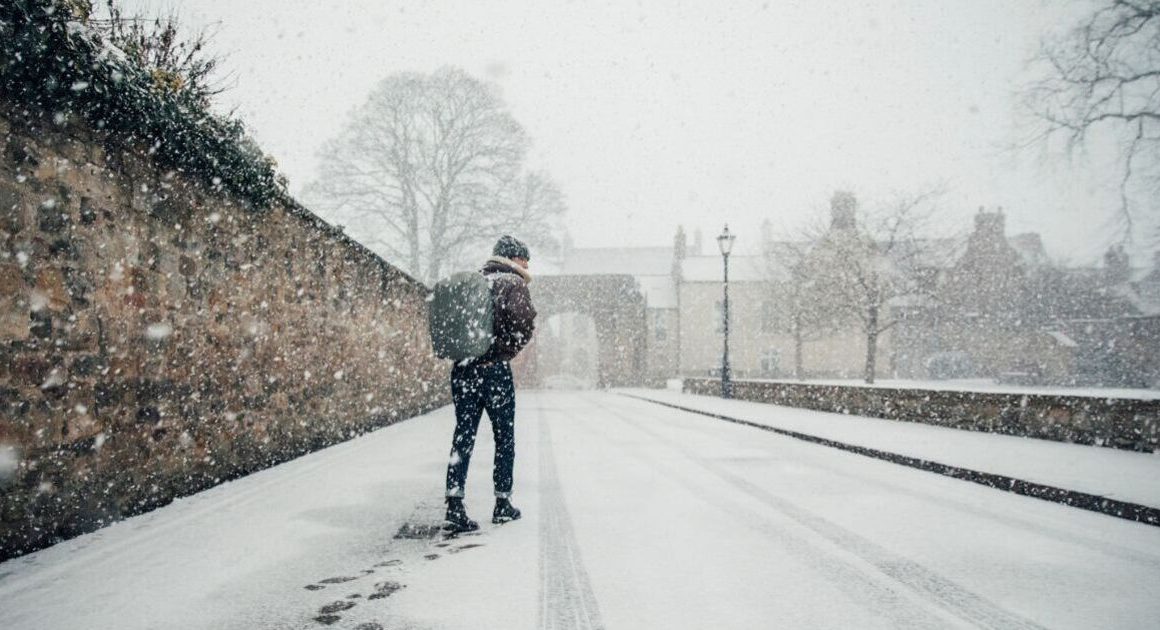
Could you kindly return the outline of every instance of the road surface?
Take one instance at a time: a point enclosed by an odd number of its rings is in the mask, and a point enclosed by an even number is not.
[[[468,483],[468,511],[484,524],[481,534],[445,540],[430,530],[441,516],[441,483],[453,422],[451,409],[443,409],[176,502],[170,506],[0,566],[0,628],[256,628],[571,629],[622,628],[1141,628],[1160,624],[1160,528],[1032,499],[605,392],[520,393],[517,427],[516,495],[525,518],[502,526],[489,525],[491,437],[485,420]]]

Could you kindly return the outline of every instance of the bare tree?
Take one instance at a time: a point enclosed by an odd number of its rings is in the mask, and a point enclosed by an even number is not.
[[[858,324],[866,340],[864,380],[873,384],[877,370],[877,349],[880,336],[898,323],[888,305],[892,300],[912,293],[917,289],[919,272],[930,241],[919,237],[933,211],[932,201],[940,194],[939,189],[921,193],[899,197],[868,216],[859,216],[854,195],[845,191],[836,192],[832,201],[832,221],[830,227],[815,240],[806,263],[817,298],[831,304],[836,313],[843,313]]]
[[[555,222],[565,210],[562,194],[545,174],[525,172],[524,162],[529,142],[523,129],[509,112],[493,86],[479,81],[460,70],[445,68],[430,75],[403,73],[390,76],[376,87],[366,103],[356,110],[338,136],[327,143],[321,152],[320,175],[304,195],[316,209],[349,227],[353,235],[426,282],[433,282],[452,265],[459,264],[464,256],[509,231],[540,244],[550,240]]]
[[[777,311],[774,326],[792,337],[794,345],[794,378],[801,381],[806,378],[804,350],[806,341],[814,341],[834,332],[838,326],[830,300],[826,299],[825,291],[817,283],[822,279],[820,274],[816,273],[811,259],[813,247],[823,233],[822,229],[808,228],[801,232],[795,240],[767,240],[763,248],[767,293]]]
[[[1044,40],[1037,62],[1045,68],[1047,77],[1029,86],[1025,96],[1030,110],[1045,124],[1035,140],[1044,141],[1052,137],[1063,137],[1070,152],[1082,147],[1092,132],[1103,130],[1116,135],[1121,154],[1120,209],[1124,240],[1131,240],[1140,211],[1130,203],[1129,189],[1135,178],[1155,191],[1160,182],[1160,90],[1160,0],[1101,0],[1100,6],[1089,16],[1062,37]]]

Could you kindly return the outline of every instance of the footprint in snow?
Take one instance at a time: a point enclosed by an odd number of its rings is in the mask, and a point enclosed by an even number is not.
[[[437,559],[441,556],[438,554],[432,553],[434,554],[428,554],[424,556],[425,559],[430,560],[435,560]]]
[[[396,566],[402,564],[402,561],[397,559],[392,559],[384,562],[380,562],[374,565],[376,567],[387,567]]]
[[[373,600],[385,598],[402,589],[405,588],[405,585],[391,581],[375,584],[375,592],[368,597],[369,600]]]
[[[339,600],[323,606],[318,611],[324,615],[327,615],[347,610],[356,606],[356,602]]]
[[[310,584],[303,587],[307,590],[315,591],[324,589],[326,587],[318,584]]]
[[[326,615],[321,615],[314,618],[314,620],[320,624],[325,625],[331,625],[341,620],[341,616],[332,614]]]
[[[338,577],[334,577],[325,579],[319,581],[320,584],[338,584],[347,582],[352,581],[358,579],[358,577],[342,576]]]
[[[365,622],[355,627],[355,630],[384,630],[382,625],[375,622]]]
[[[408,539],[419,540],[435,538],[441,532],[441,525],[436,523],[404,523],[393,537],[396,539]]]

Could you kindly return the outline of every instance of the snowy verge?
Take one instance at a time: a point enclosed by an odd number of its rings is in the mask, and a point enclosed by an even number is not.
[[[732,417],[776,428],[804,433],[823,438],[960,467],[1154,507],[1160,507],[1160,456],[1133,452],[994,434],[974,432],[935,426],[799,409],[763,403],[721,399],[662,390],[620,389],[620,393]]]

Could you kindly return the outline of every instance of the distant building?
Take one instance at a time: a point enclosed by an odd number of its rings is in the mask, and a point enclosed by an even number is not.
[[[634,248],[569,248],[564,250],[555,265],[540,273],[549,275],[570,276],[632,276],[645,300],[646,335],[645,380],[652,383],[662,382],[677,372],[677,293],[673,278],[674,249],[670,247]],[[576,359],[565,356],[556,356],[545,338],[536,343],[540,356],[536,366],[546,377],[558,373],[580,376],[592,382],[587,375],[575,374]],[[587,357],[595,357],[597,340],[594,331],[582,340],[572,339],[568,346],[574,348],[572,355],[578,352]],[[564,314],[560,316],[564,322],[554,334],[574,334],[583,327],[576,316]]]
[[[910,291],[890,297],[881,316],[894,323],[877,339],[878,374],[884,378],[992,378],[1011,382],[1151,386],[1160,384],[1160,254],[1150,270],[1131,269],[1122,250],[1111,249],[1102,268],[1064,269],[1050,264],[1038,233],[1007,235],[1004,211],[979,209],[968,237],[922,242],[917,262],[910,260]],[[866,358],[866,336],[858,322],[825,306],[825,287],[803,284],[797,266],[813,264],[810,243],[774,241],[765,236],[761,255],[730,255],[730,359],[735,378],[791,378],[800,372],[806,378],[860,378]],[[702,251],[699,233],[691,241],[679,227],[671,247],[623,248],[566,248],[551,275],[631,275],[645,301],[646,380],[655,384],[675,376],[719,376],[724,332],[721,255]],[[582,318],[565,316],[542,334],[537,366],[546,375],[590,371],[596,336]],[[836,195],[831,204],[830,231],[854,231],[854,200]],[[808,312],[801,308],[803,299],[819,302]],[[551,341],[569,333],[570,341]],[[887,256],[882,265],[898,264]]]
[[[1152,275],[1133,271],[1122,249],[1111,247],[1102,268],[1064,268],[1050,264],[1038,234],[1028,233],[1007,237],[1004,212],[979,209],[975,219],[975,228],[949,266],[937,272],[938,280],[930,298],[900,318],[892,361],[894,374],[903,378],[985,377],[1012,383],[1149,387],[1160,384],[1160,335],[1154,334],[1159,307]]]
[[[788,348],[785,336],[775,327],[771,312],[774,305],[764,256],[730,255],[730,352],[731,366],[735,377],[773,377],[781,374]],[[722,362],[724,327],[723,258],[719,255],[687,255],[677,269],[679,341],[680,350],[677,373],[683,376],[719,375]]]
[[[1052,337],[1039,339],[1037,321],[1043,318],[1035,312],[1035,279],[1041,277],[1047,266],[1047,256],[1038,235],[1030,233],[1007,237],[1005,226],[1006,218],[1002,208],[991,212],[980,207],[974,219],[974,230],[963,242],[949,241],[939,248],[950,252],[949,256],[931,258],[927,274],[931,280],[920,303],[913,302],[900,312],[895,352],[891,359],[892,375],[904,378],[940,378],[994,376],[1023,369],[1032,350],[1050,344]]]

